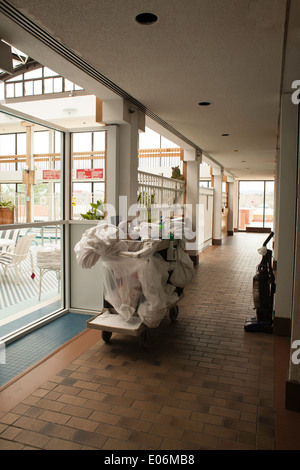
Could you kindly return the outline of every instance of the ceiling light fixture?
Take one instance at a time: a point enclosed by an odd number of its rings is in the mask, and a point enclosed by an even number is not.
[[[155,14],[147,12],[143,13],[141,13],[136,16],[136,18],[135,18],[138,23],[144,25],[151,25],[155,23],[158,19],[158,18]]]
[[[70,115],[73,114],[74,114],[78,111],[77,110],[76,108],[65,108],[63,109],[62,110],[62,111]]]

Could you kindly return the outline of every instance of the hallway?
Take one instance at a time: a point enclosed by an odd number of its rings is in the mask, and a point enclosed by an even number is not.
[[[172,324],[167,316],[158,329],[151,330],[149,345],[146,350],[141,350],[136,338],[114,335],[110,344],[103,343],[100,331],[87,330],[15,381],[0,389],[0,449],[41,449],[52,450],[63,449],[148,450],[249,449],[275,449],[275,436],[273,335],[245,332],[243,326],[246,318],[254,316],[252,294],[252,277],[261,258],[257,251],[266,237],[265,234],[237,233],[232,237],[226,237],[222,246],[210,247],[200,255],[200,262],[192,283],[185,291],[185,296],[179,305],[178,320]],[[299,424],[299,414],[292,413],[294,417]]]

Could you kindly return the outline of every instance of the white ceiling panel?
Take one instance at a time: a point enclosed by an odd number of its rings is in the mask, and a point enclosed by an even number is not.
[[[17,8],[63,44],[74,51],[107,78],[180,133],[238,177],[272,177],[274,173],[277,140],[285,24],[286,18],[286,0],[85,0],[11,0],[10,4]],[[159,20],[153,25],[140,25],[135,20],[136,15],[142,12],[154,12]],[[197,104],[201,101],[210,101],[212,106],[202,107]],[[67,76],[71,80],[77,83],[76,76]],[[297,27],[298,19],[294,20],[293,28]],[[222,138],[223,133],[231,134]]]

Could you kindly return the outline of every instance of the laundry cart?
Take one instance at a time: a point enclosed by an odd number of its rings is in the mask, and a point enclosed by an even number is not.
[[[163,318],[168,314],[172,322],[176,320],[179,312],[178,302],[183,298],[183,285],[178,285],[184,276],[182,284],[186,283],[187,278],[193,274],[193,263],[187,255],[188,266],[183,277],[182,260],[180,256],[174,261],[169,261],[165,255],[172,242],[172,248],[183,252],[180,242],[178,243],[160,239],[150,240],[121,240],[117,239],[110,245],[105,237],[105,250],[100,250],[86,237],[86,254],[91,250],[92,245],[102,265],[102,277],[104,293],[104,307],[101,312],[87,321],[87,328],[102,330],[102,338],[105,342],[109,342],[113,333],[125,334],[138,337],[142,348],[147,344],[150,330],[159,326]],[[83,247],[79,245],[76,249],[79,258]],[[179,264],[180,275],[175,276]],[[99,232],[95,239],[99,240]],[[90,255],[94,257],[94,253]]]
[[[164,260],[163,255],[169,244],[169,240],[141,241],[127,241],[127,250],[113,255],[105,256],[102,261],[104,290],[104,307],[101,312],[87,321],[87,327],[102,330],[102,338],[105,342],[109,342],[113,333],[125,334],[138,337],[141,346],[145,347],[148,342],[150,329],[158,327],[165,315],[169,314],[171,321],[176,321],[179,311],[178,303],[183,296],[183,288],[179,292],[175,286],[169,282],[170,274],[170,264]]]

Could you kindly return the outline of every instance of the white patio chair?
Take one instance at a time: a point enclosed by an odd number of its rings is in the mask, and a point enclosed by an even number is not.
[[[0,239],[4,239],[11,240],[15,243],[14,244],[2,247],[0,247],[0,252],[1,254],[5,252],[12,251],[14,248],[19,238],[19,237],[21,230],[19,229],[10,229],[8,230],[4,230],[0,231]]]
[[[60,293],[61,277],[61,250],[59,245],[55,244],[50,244],[46,247],[42,247],[38,248],[37,253],[37,267],[40,271],[39,296],[39,300],[41,299],[42,287],[42,281],[43,277],[46,273],[50,271],[55,271],[58,283],[58,293]]]
[[[15,272],[15,280],[16,284],[20,284],[20,279],[19,275],[25,272],[29,271],[29,269],[25,269],[24,271],[21,271],[21,264],[27,259],[28,255],[30,256],[31,272],[34,273],[33,256],[32,252],[30,250],[30,246],[32,242],[36,237],[36,234],[30,234],[19,238],[13,251],[8,252],[0,253],[0,263],[4,268],[4,275],[7,275],[7,270],[10,268],[14,268]]]

